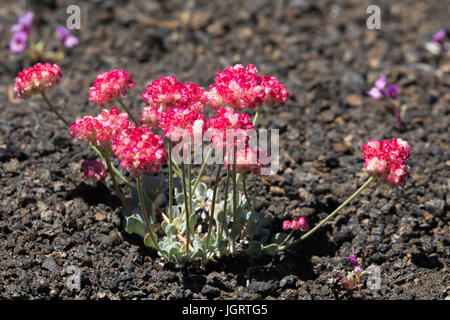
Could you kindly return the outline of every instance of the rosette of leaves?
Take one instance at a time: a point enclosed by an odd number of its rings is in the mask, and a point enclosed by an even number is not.
[[[276,245],[268,245],[267,243],[270,238],[270,229],[266,228],[271,224],[273,216],[264,211],[259,212],[249,211],[246,197],[241,193],[237,198],[237,204],[236,221],[233,221],[232,204],[232,194],[228,194],[226,206],[223,200],[215,204],[214,217],[210,217],[213,190],[200,181],[192,197],[192,211],[189,222],[190,233],[193,237],[191,243],[190,254],[191,258],[199,258],[204,262],[217,255],[222,256],[230,253],[230,239],[239,237],[248,241],[247,253],[252,256],[258,256],[262,254],[276,254]],[[160,210],[160,206],[167,203],[167,183],[162,175],[143,175],[142,180],[143,196],[147,211],[151,213],[150,220],[160,238],[158,244],[162,251],[171,262],[182,264],[187,260],[184,235],[186,234],[185,202],[184,195],[179,183],[174,183],[179,186],[174,188],[174,203],[172,207],[172,219],[161,219],[157,212],[166,210]],[[133,214],[127,215],[124,211],[124,229],[129,233],[137,234],[144,238],[144,245],[151,247],[156,247],[149,237],[145,237],[146,233],[146,227],[139,201],[137,189],[132,188],[132,197],[126,200]],[[208,237],[209,224],[212,224],[209,235]],[[190,182],[194,185],[194,180]]]

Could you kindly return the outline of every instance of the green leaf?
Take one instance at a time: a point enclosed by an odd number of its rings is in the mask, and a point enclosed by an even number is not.
[[[178,231],[175,225],[172,224],[168,224],[165,229],[165,231],[166,235],[170,236],[174,235],[176,236],[178,232]]]
[[[132,215],[124,218],[124,228],[127,233],[132,234],[132,233],[140,235],[142,237],[144,237],[146,232],[145,231],[145,227],[146,229],[145,223],[141,215],[137,214]]]
[[[278,245],[276,244],[271,244],[264,247],[263,248],[263,253],[271,256],[275,256],[277,254],[278,250]]]
[[[156,247],[149,234],[147,233],[144,238],[144,244],[148,247]]]
[[[206,194],[208,189],[205,183],[201,182],[200,181],[195,192],[194,196],[199,198],[203,200],[204,202],[206,199]]]

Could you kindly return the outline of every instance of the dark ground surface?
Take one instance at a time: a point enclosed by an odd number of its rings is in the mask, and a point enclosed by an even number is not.
[[[373,184],[332,222],[291,252],[253,262],[241,254],[210,264],[204,271],[193,268],[187,271],[164,265],[154,251],[145,248],[139,239],[130,236],[122,229],[118,198],[102,185],[93,188],[83,183],[80,166],[83,159],[94,158],[93,151],[70,138],[69,133],[38,97],[17,103],[7,101],[7,88],[24,65],[20,58],[8,53],[9,29],[20,12],[18,6],[2,0],[0,10],[2,40],[0,51],[1,92],[0,125],[0,298],[117,299],[229,299],[336,299],[332,283],[334,271],[349,269],[348,256],[352,252],[362,259],[362,266],[376,265],[381,267],[382,286],[380,290],[364,289],[353,297],[368,299],[443,299],[450,294],[449,255],[449,129],[450,77],[448,73],[436,74],[435,69],[450,64],[448,58],[436,59],[423,46],[440,27],[450,30],[449,1],[376,1],[382,8],[382,30],[368,30],[365,25],[367,6],[375,1],[241,1],[147,1],[99,1],[81,4],[89,18],[81,33],[81,44],[73,49],[62,65],[62,84],[48,94],[69,120],[87,114],[97,115],[100,109],[88,102],[88,91],[97,74],[112,69],[123,68],[130,72],[137,85],[126,98],[136,113],[145,105],[139,95],[148,83],[159,76],[173,74],[183,81],[197,82],[206,88],[212,82],[215,72],[235,63],[254,63],[262,73],[275,76],[287,85],[292,97],[283,109],[265,108],[261,118],[260,127],[279,128],[281,133],[281,168],[277,175],[255,180],[259,207],[265,207],[279,219],[274,229],[280,230],[283,216],[307,215],[314,226],[368,178],[361,157],[361,146],[371,138],[382,139],[401,136],[411,144],[412,173],[405,188],[393,190],[389,187]],[[392,116],[384,110],[382,104],[363,95],[383,72],[400,86],[400,99],[408,104],[405,133],[396,131]],[[32,31],[53,39],[54,28],[65,21],[65,7],[75,1],[40,1],[39,5],[28,7],[37,13]],[[81,291],[71,291],[65,286],[68,265],[79,266],[82,274]],[[251,272],[251,284],[246,288],[247,268],[260,265],[267,267]]]

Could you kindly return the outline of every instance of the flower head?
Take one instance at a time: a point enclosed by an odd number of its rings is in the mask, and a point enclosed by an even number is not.
[[[169,76],[165,77],[161,77],[155,80],[148,86],[146,91],[141,94],[147,106],[157,108],[162,112],[166,112],[169,108],[183,108],[185,107],[197,110],[199,112],[203,112],[204,106],[206,104],[207,98],[204,89],[195,84],[187,82],[185,85],[174,76]]]
[[[395,100],[398,92],[399,88],[397,84],[395,84],[389,85],[385,90],[386,84],[386,78],[384,75],[377,79],[374,85],[367,93],[370,96],[375,99],[380,99],[378,98],[390,96],[391,98]]]
[[[244,68],[243,64],[236,64],[216,73],[215,83],[209,87],[208,97],[210,105],[215,109],[227,106],[231,107],[239,111],[248,108],[256,108],[262,105],[264,101],[265,95],[264,89],[261,85],[261,78],[258,74],[257,68],[251,64]]]
[[[264,102],[273,106],[280,105],[284,105],[289,96],[285,86],[279,83],[276,78],[267,76],[259,76],[258,70],[254,65],[250,64],[246,67],[241,64],[236,64],[216,73],[215,83],[210,86],[208,94],[209,104],[216,110],[219,108],[229,106],[239,111],[248,108],[256,108],[261,106]]]
[[[53,88],[57,84],[59,83],[62,76],[60,72],[60,67],[49,63],[43,64],[39,63],[31,67],[23,70],[18,74],[15,80],[15,87],[14,89],[20,99],[27,99],[32,95],[39,92],[40,90],[42,91]]]
[[[391,185],[392,187],[403,186],[405,185],[408,174],[408,166],[406,162],[409,157],[410,147],[406,141],[400,138],[394,138],[390,140],[377,141],[372,139],[368,143],[363,145],[363,152],[362,156],[365,160],[365,166],[369,172],[384,183]]]
[[[83,161],[81,168],[84,173],[83,179],[84,178],[90,185],[94,185],[96,182],[106,178],[108,174],[106,170],[106,166],[104,162],[102,161],[91,160],[90,160]]]
[[[14,53],[19,53],[24,51],[26,47],[27,36],[28,37],[27,33],[23,31],[19,31],[19,32],[14,33],[11,39],[9,46],[11,52]]]
[[[436,32],[433,36],[432,41],[435,43],[439,44],[441,46],[445,45],[444,44],[444,39],[446,36],[446,31],[444,29],[440,29],[440,30]]]
[[[12,33],[25,32],[28,36],[30,32],[30,27],[34,17],[34,13],[30,11],[19,17],[18,21],[19,22],[11,27],[11,31]]]
[[[113,143],[114,143],[119,135],[130,131],[134,126],[128,119],[128,113],[119,113],[118,108],[114,107],[109,112],[105,108],[97,117],[87,116],[81,119],[77,119],[76,122],[71,125],[71,135],[78,139],[91,144],[99,148],[104,152],[111,152]]]
[[[200,113],[193,109],[186,107],[176,107],[168,109],[166,113],[163,113],[160,118],[160,127],[164,133],[164,136],[176,142],[180,139],[187,136],[192,136],[196,127],[200,129],[199,133],[201,137],[206,128],[206,123],[204,115]]]
[[[159,125],[163,113],[159,111],[159,108],[155,107],[145,107],[142,114],[141,115],[140,122],[142,126],[147,127],[151,129],[156,129]]]
[[[356,257],[355,254],[351,254],[349,257],[350,262],[352,263],[354,267],[357,267],[358,266],[358,262]]]
[[[67,48],[70,48],[79,44],[79,40],[69,32],[69,30],[63,26],[59,26],[56,30],[56,32],[59,38],[62,45]]]
[[[122,168],[130,172],[131,175],[136,178],[145,172],[150,174],[159,170],[162,164],[167,162],[166,153],[161,136],[152,134],[149,128],[135,127],[127,133],[121,134],[113,145],[114,153],[121,161]]]
[[[241,141],[239,136],[247,136],[245,135],[255,129],[252,123],[248,114],[243,114],[236,112],[233,108],[229,107],[227,108],[221,108],[217,110],[217,116],[209,118],[208,127],[208,132],[211,137],[211,142],[218,147],[225,147],[227,143],[227,135],[232,134],[238,139],[235,143],[235,145],[241,144],[242,142],[246,142],[247,138],[245,141]]]
[[[309,225],[307,221],[307,217],[296,217],[291,221],[287,220],[283,222],[283,230],[291,229],[294,230],[308,231],[310,229]]]
[[[290,95],[286,89],[285,85],[279,83],[275,77],[265,76],[261,76],[261,85],[264,90],[265,94],[264,102],[271,106],[275,106],[279,105],[284,106],[286,102]]]
[[[118,98],[122,95],[127,95],[128,89],[134,87],[135,83],[131,79],[131,75],[123,70],[113,70],[111,71],[102,73],[98,75],[96,80],[93,85],[90,89],[89,94],[89,100],[92,102],[103,106],[111,104],[113,99]]]

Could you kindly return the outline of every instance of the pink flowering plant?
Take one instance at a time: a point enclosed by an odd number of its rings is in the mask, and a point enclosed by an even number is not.
[[[355,254],[351,254],[348,258],[353,266],[353,270],[349,271],[346,273],[341,271],[337,271],[334,276],[338,281],[341,286],[350,293],[357,289],[359,292],[363,285],[364,277],[366,276],[367,272],[360,267],[357,258]]]
[[[89,100],[103,109],[97,116],[87,115],[70,124],[47,97],[47,92],[59,83],[62,75],[57,65],[39,63],[20,72],[15,80],[15,90],[19,98],[26,99],[36,94],[41,95],[48,106],[67,127],[74,138],[88,145],[101,159],[87,161],[82,164],[83,177],[90,185],[109,178],[123,208],[125,231],[141,236],[145,245],[156,249],[165,260],[179,264],[196,259],[205,263],[213,258],[235,253],[239,249],[245,249],[249,255],[269,254],[274,255],[307,238],[332,218],[375,180],[396,187],[405,185],[408,169],[409,145],[399,137],[384,141],[371,140],[363,146],[363,158],[370,177],[355,193],[326,218],[311,229],[306,217],[297,217],[283,222],[283,232],[272,235],[269,227],[273,222],[273,217],[267,212],[254,210],[253,202],[248,192],[247,177],[273,173],[274,147],[270,151],[255,142],[257,120],[264,104],[274,107],[285,105],[289,95],[286,87],[273,77],[260,75],[256,67],[237,64],[217,73],[213,84],[206,90],[194,83],[183,83],[173,76],[162,77],[153,81],[141,95],[146,105],[138,116],[134,116],[123,100],[135,86],[130,74],[123,70],[113,70],[99,74],[89,92]],[[208,188],[201,180],[207,165],[211,165],[215,170],[212,188]],[[200,166],[197,176],[193,176],[195,163]],[[248,109],[256,109],[253,118],[247,113]],[[129,188],[129,192],[123,192],[124,187]],[[215,113],[208,117],[208,111]]]
[[[386,75],[382,75],[380,78],[375,81],[374,86],[370,90],[365,93],[369,96],[376,100],[380,100],[383,102],[386,109],[389,112],[394,116],[395,124],[398,131],[402,131],[404,129],[404,125],[403,118],[407,108],[406,104],[401,105],[397,98],[399,90],[399,84],[391,84],[387,85]]]
[[[19,17],[17,23],[12,26],[10,30],[12,34],[9,46],[10,51],[14,54],[18,54],[23,53],[34,63],[39,61],[48,60],[56,62],[61,62],[64,58],[64,50],[75,46],[79,44],[79,39],[70,33],[68,29],[63,26],[58,26],[55,33],[59,41],[58,49],[54,51],[49,50],[45,51],[45,43],[42,39],[36,43],[29,41],[32,29],[31,26],[34,19],[34,13],[30,11]]]

